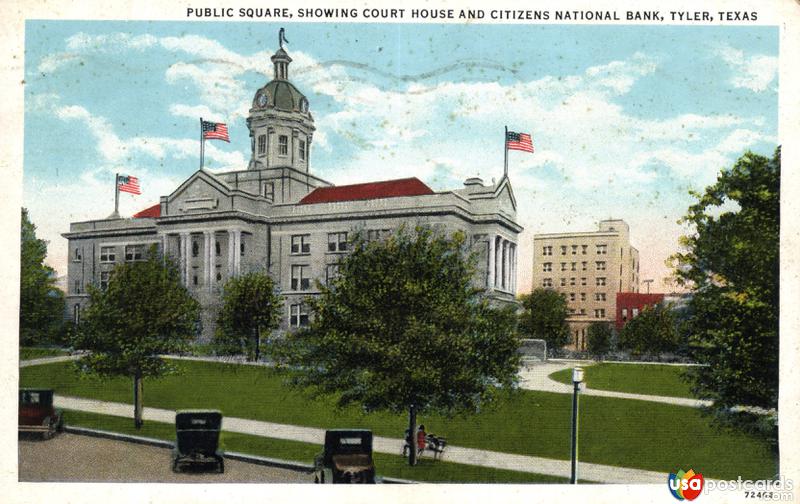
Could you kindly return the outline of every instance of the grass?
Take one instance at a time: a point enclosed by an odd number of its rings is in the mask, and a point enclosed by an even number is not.
[[[694,467],[708,478],[759,479],[771,477],[777,472],[776,461],[765,442],[741,433],[717,430],[698,409],[651,402],[583,395],[581,399],[581,461],[667,472],[684,467]],[[282,375],[268,368],[206,362],[176,361],[183,374],[144,380],[145,405],[173,410],[188,408],[218,408],[228,416],[323,428],[343,427],[370,428],[376,435],[401,438],[407,421],[403,414],[376,413],[366,414],[355,407],[336,410],[332,398],[314,400],[284,385]],[[446,418],[436,415],[421,415],[419,421],[427,426],[429,432],[447,436],[449,443],[460,446],[567,460],[570,454],[571,395],[518,390],[510,397],[498,401],[494,407],[469,417]],[[58,363],[20,369],[22,386],[51,387],[63,395],[132,403],[131,379],[100,380],[80,377],[72,370],[72,363]]]
[[[19,352],[19,361],[55,356],[68,355],[67,351],[62,349],[56,348],[30,347],[20,347]]]
[[[595,389],[641,394],[675,397],[692,398],[689,384],[681,378],[681,374],[687,369],[683,366],[647,364],[600,363],[585,367],[585,379],[587,387]],[[550,378],[561,383],[572,385],[572,369],[565,369],[548,375]]]
[[[399,455],[376,453],[373,456],[379,476],[384,476],[428,482],[469,483],[566,483],[568,479],[551,476],[488,468],[428,459],[421,459],[416,467],[408,467],[407,460]],[[224,450],[287,460],[312,463],[315,455],[321,451],[321,445],[247,435],[223,431],[220,440],[220,447]],[[171,441],[175,441],[175,428],[173,424],[146,421],[141,430],[136,430],[131,419],[119,417],[68,410],[64,414],[68,425],[84,427]]]

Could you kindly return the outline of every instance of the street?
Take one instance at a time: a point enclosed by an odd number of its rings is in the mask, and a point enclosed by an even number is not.
[[[311,475],[300,472],[225,459],[225,473],[173,473],[171,469],[171,450],[163,448],[65,433],[61,433],[51,440],[43,441],[34,437],[19,438],[19,481],[136,482],[201,483],[310,483],[314,480]]]

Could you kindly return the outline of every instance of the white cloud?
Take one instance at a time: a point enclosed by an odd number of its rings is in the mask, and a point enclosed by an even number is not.
[[[760,55],[746,56],[744,51],[736,49],[728,45],[720,45],[715,50],[715,54],[729,64],[734,74],[729,81],[735,88],[746,88],[756,92],[766,91],[777,75],[778,69],[778,57]]]

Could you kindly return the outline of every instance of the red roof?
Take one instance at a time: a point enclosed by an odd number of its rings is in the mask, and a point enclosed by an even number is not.
[[[145,209],[133,215],[133,218],[149,218],[160,217],[160,203],[159,203]]]
[[[342,201],[365,200],[398,197],[427,195],[434,194],[433,190],[416,177],[401,179],[366,183],[349,185],[318,188],[313,191],[300,200],[299,204],[310,204]]]

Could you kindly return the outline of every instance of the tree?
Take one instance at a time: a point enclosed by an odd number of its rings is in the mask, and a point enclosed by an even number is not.
[[[520,318],[520,333],[533,338],[546,340],[548,349],[559,349],[569,343],[570,339],[569,329],[566,320],[568,313],[567,302],[563,294],[551,289],[537,288],[532,293],[521,296],[521,301],[524,310]]]
[[[644,307],[640,314],[627,322],[620,332],[619,337],[619,347],[638,355],[642,354],[656,356],[666,352],[673,352],[677,350],[679,343],[679,335],[675,316],[670,307],[659,304],[653,307],[648,306]]]
[[[733,406],[742,405],[777,409],[778,401],[780,178],[781,152],[779,147],[771,159],[748,151],[729,169],[723,169],[714,184],[706,188],[704,194],[692,193],[697,200],[681,221],[694,227],[694,234],[681,239],[685,250],[672,257],[676,280],[693,291],[688,318],[686,323],[691,355],[698,361],[709,366],[692,368],[693,390],[698,397],[713,400],[717,413],[724,415]]]
[[[21,214],[20,294],[19,331],[21,345],[31,345],[53,340],[63,324],[64,310],[64,300],[63,293],[55,287],[55,271],[44,263],[47,252],[47,242],[36,237],[36,227],[30,220],[26,209],[22,207]]]
[[[173,369],[159,355],[180,352],[195,335],[199,313],[199,304],[181,283],[178,269],[169,259],[160,257],[153,246],[145,261],[119,264],[115,267],[104,292],[89,285],[90,303],[84,312],[79,329],[73,339],[73,347],[92,352],[77,363],[80,370],[102,376],[130,376],[134,383],[134,422],[137,429],[142,426],[142,378],[160,376]]]
[[[222,298],[223,304],[218,317],[218,325],[215,337],[222,346],[254,356],[254,360],[258,361],[260,357],[260,342],[263,333],[277,329],[283,304],[281,297],[276,294],[274,283],[267,273],[259,272],[252,272],[241,276],[232,278],[224,286]]]
[[[282,344],[273,345],[276,361],[295,371],[293,383],[319,394],[335,394],[340,406],[356,403],[366,410],[408,411],[411,442],[416,428],[416,412],[474,412],[490,401],[502,388],[509,388],[515,383],[519,362],[514,307],[500,309],[491,307],[474,285],[474,261],[467,255],[464,235],[456,232],[451,238],[420,226],[413,232],[402,229],[385,240],[368,242],[357,236],[352,245],[353,251],[339,263],[339,278],[327,286],[319,285],[320,295],[309,301],[313,317],[308,329],[288,334]],[[411,449],[409,463],[415,464],[415,451]]]
[[[613,330],[609,323],[601,322],[595,322],[590,324],[587,331],[588,346],[588,350],[593,356],[601,357],[609,352],[612,347]]]

